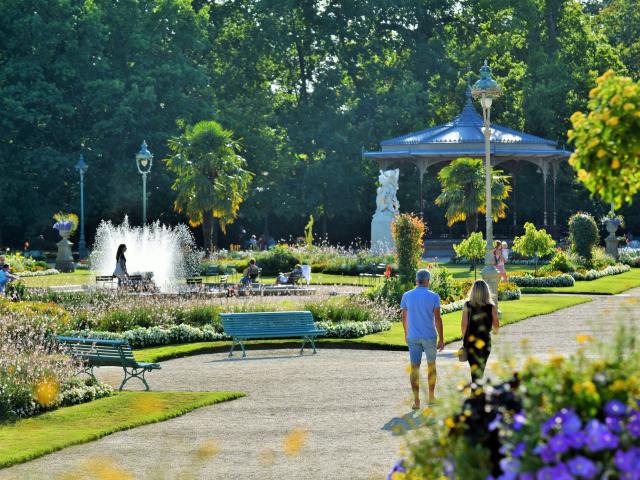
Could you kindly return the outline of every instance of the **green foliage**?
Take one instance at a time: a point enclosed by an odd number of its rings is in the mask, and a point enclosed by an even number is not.
[[[555,254],[552,258],[548,266],[547,265],[549,271],[559,271],[565,273],[575,271],[577,267],[568,254],[562,250],[558,249]]]
[[[570,240],[572,248],[577,254],[589,261],[592,256],[592,250],[599,240],[599,234],[597,225],[594,219],[590,214],[580,212],[573,215],[569,220]]]
[[[572,115],[573,130],[569,131],[568,138],[575,143],[575,151],[571,156],[569,162],[577,172],[579,178],[592,194],[596,194],[605,201],[613,204],[618,208],[624,203],[631,203],[634,195],[640,191],[640,81],[634,81],[628,77],[619,77],[610,69],[597,80],[597,86],[589,92],[588,115],[578,111]]]
[[[467,293],[466,289],[464,288],[465,282],[461,282],[454,280],[453,276],[446,267],[442,267],[431,269],[430,289],[435,292],[440,296],[441,302],[448,303],[459,300]]]
[[[294,250],[285,245],[277,245],[270,250],[260,255],[256,255],[257,262],[262,271],[262,275],[276,275],[281,272],[289,272],[294,268],[296,264],[301,263],[301,260]]]
[[[465,239],[459,244],[454,244],[453,246],[456,256],[465,258],[471,262],[474,266],[474,278],[477,278],[477,264],[484,258],[486,250],[486,243],[481,232],[474,232]]]
[[[601,270],[609,266],[612,266],[616,264],[616,260],[612,256],[608,255],[603,247],[596,246],[591,250],[590,268],[597,270]]]
[[[253,174],[245,170],[246,162],[238,153],[240,146],[233,138],[233,133],[214,121],[201,121],[193,126],[183,125],[183,135],[171,138],[168,144],[172,154],[166,161],[167,167],[176,177],[172,187],[177,193],[175,209],[186,214],[192,226],[203,225],[205,236],[205,250],[212,251],[213,218],[217,219],[223,230],[236,219],[240,205],[244,199]]]
[[[455,160],[440,170],[438,177],[443,192],[435,199],[436,205],[446,207],[445,215],[449,226],[461,221],[465,221],[468,236],[477,229],[477,221],[478,213],[485,213],[486,209],[485,198],[485,173],[484,164],[481,159],[463,157]],[[492,169],[492,179],[491,192],[493,221],[506,217],[506,205],[505,201],[512,189],[508,182],[509,177],[500,170]]]
[[[304,229],[304,233],[305,243],[307,247],[308,247],[312,246],[313,242],[313,231],[314,219],[313,215],[309,215],[309,220],[307,224]]]
[[[537,271],[537,260],[541,257],[552,253],[555,246],[555,242],[545,229],[537,230],[534,224],[527,222],[524,227],[525,229],[525,235],[514,238],[513,250],[524,256],[533,257],[536,261],[536,266],[535,270]]]
[[[401,214],[397,216],[392,224],[392,232],[396,247],[396,254],[398,261],[398,268],[401,283],[406,284],[414,282],[417,269],[424,249],[423,245],[424,225],[420,219],[410,214]]]

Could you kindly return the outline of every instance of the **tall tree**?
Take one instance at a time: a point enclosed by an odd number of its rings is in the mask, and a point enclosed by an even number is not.
[[[172,154],[166,161],[167,168],[177,176],[171,188],[176,191],[175,209],[186,214],[192,227],[202,225],[205,251],[211,252],[217,246],[214,238],[218,223],[224,232],[226,226],[234,221],[241,203],[244,199],[252,177],[251,173],[244,169],[246,162],[238,153],[239,145],[233,138],[233,133],[214,121],[202,121],[192,126],[185,125],[183,135],[169,139],[169,148]]]
[[[485,213],[485,171],[482,159],[463,157],[455,160],[441,170],[438,176],[443,192],[436,198],[435,204],[446,207],[445,215],[449,226],[461,221],[465,221],[467,236],[478,229],[478,213]],[[491,188],[493,221],[504,218],[507,205],[504,201],[509,195],[511,188],[508,182],[509,178],[500,170],[493,169],[492,183]]]

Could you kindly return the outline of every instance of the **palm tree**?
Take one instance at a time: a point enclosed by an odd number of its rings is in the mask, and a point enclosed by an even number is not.
[[[463,157],[455,160],[441,170],[438,176],[443,191],[435,200],[436,205],[446,207],[445,217],[449,226],[464,220],[468,236],[478,229],[478,213],[486,213],[485,204],[485,171],[482,159]],[[509,195],[511,188],[509,184],[509,176],[504,174],[503,171],[494,169],[492,173],[492,210],[493,222],[506,216],[506,205],[504,201]]]
[[[168,145],[172,155],[165,160],[168,169],[177,176],[171,188],[178,193],[173,207],[179,212],[184,212],[193,228],[202,224],[205,250],[210,252],[218,245],[213,236],[217,233],[218,222],[224,233],[226,226],[235,220],[240,205],[243,201],[253,174],[245,170],[246,162],[238,153],[240,149],[238,142],[233,139],[233,133],[214,121],[201,121],[193,126],[183,125],[183,135],[169,139]]]

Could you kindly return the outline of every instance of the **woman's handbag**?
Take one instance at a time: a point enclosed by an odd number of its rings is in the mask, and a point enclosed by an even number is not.
[[[467,333],[469,328],[470,318],[468,318],[467,327],[464,334],[463,339],[463,343],[460,349],[459,348],[457,352],[458,360],[461,362],[467,362],[468,360],[468,354],[467,349],[465,346]]]

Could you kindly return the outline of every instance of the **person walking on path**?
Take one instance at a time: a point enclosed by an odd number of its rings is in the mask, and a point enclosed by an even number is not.
[[[427,359],[428,391],[428,400],[431,404],[435,399],[435,391],[437,375],[436,368],[436,351],[444,350],[443,325],[440,310],[440,296],[429,289],[430,273],[425,269],[421,269],[416,272],[416,288],[404,293],[401,301],[402,319],[406,342],[408,346],[411,366],[410,381],[414,397],[413,409],[420,409],[419,386],[419,373],[423,351]]]
[[[499,328],[499,321],[497,309],[491,298],[489,287],[484,280],[477,280],[473,284],[463,309],[461,325],[463,340],[463,345],[467,352],[467,357],[470,368],[472,381],[475,382],[483,377],[487,361],[491,351],[491,331],[497,335]]]

